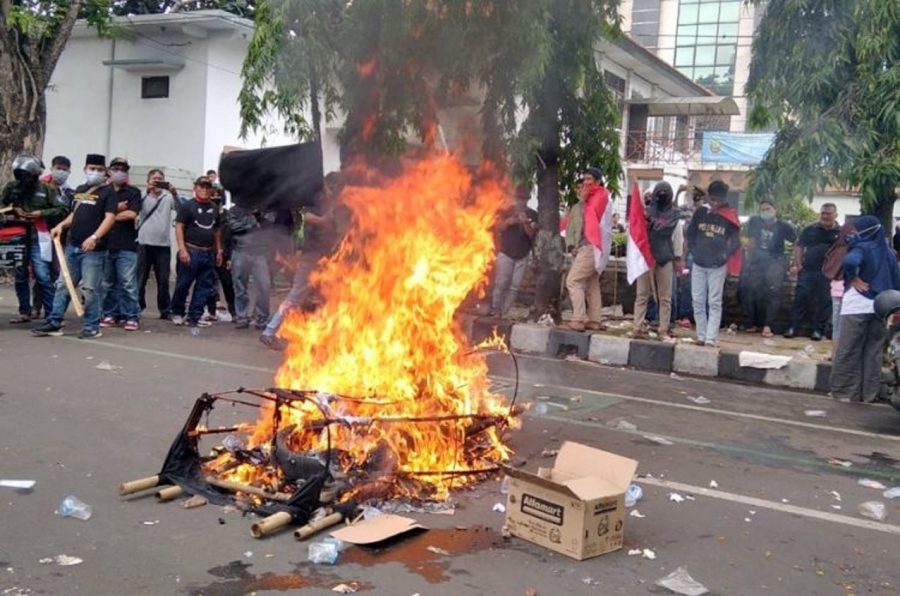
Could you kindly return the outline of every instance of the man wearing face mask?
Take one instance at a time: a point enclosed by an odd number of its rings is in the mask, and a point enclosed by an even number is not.
[[[773,336],[772,327],[779,313],[782,302],[784,277],[787,271],[787,258],[785,254],[785,242],[793,243],[796,239],[796,232],[792,226],[777,218],[776,206],[771,199],[765,199],[760,202],[759,215],[751,218],[747,225],[748,231],[747,262],[741,282],[740,293],[747,331],[753,333],[762,327],[762,335],[767,338]]]
[[[141,207],[141,198],[140,191],[129,183],[129,174],[130,166],[126,159],[117,157],[112,160],[109,167],[110,177],[110,184],[117,197],[117,211],[114,224],[108,235],[107,254],[104,265],[103,300],[103,316],[101,320],[101,327],[113,327],[121,324],[126,331],[134,331],[139,329],[139,307],[137,281],[137,231],[135,225],[135,220]]]
[[[25,259],[15,270],[15,287],[19,305],[19,315],[10,321],[15,324],[25,323],[31,320],[31,295],[29,279],[29,268],[33,270],[39,289],[43,307],[47,313],[52,304],[53,292],[50,267],[52,248],[40,237],[48,233],[46,218],[65,214],[65,208],[56,201],[56,191],[38,180],[43,168],[40,160],[30,155],[19,155],[13,162],[12,167],[15,180],[7,184],[3,190],[0,203],[4,207],[13,207],[11,219],[18,220],[27,230]]]
[[[65,252],[69,271],[76,288],[80,282],[85,301],[82,328],[79,339],[91,339],[100,337],[101,299],[101,288],[106,251],[106,237],[114,223],[118,205],[116,193],[106,183],[106,156],[88,153],[84,170],[86,182],[75,189],[73,210],[63,221],[51,230],[53,237],[60,237],[65,230],[69,231]],[[63,320],[71,298],[65,283],[61,278],[57,283],[52,308],[46,323],[32,330],[32,334],[39,337],[62,335]]]

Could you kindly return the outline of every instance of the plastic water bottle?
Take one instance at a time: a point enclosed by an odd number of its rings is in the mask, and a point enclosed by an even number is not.
[[[332,537],[327,537],[321,541],[312,543],[308,546],[308,561],[317,564],[334,565],[337,561],[340,552],[344,547],[344,542]]]
[[[642,489],[639,485],[631,484],[627,489],[625,495],[625,506],[628,508],[632,507],[642,498],[643,494]]]
[[[71,517],[82,520],[88,520],[92,514],[92,507],[83,502],[73,495],[68,495],[61,503],[58,509],[59,513],[62,517]]]

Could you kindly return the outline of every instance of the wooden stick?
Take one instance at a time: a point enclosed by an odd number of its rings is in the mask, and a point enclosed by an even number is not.
[[[252,486],[248,486],[238,483],[221,480],[208,476],[204,478],[205,482],[213,486],[232,492],[240,492],[264,498],[270,500],[282,502],[288,502],[292,496],[284,493],[274,493]]]
[[[294,531],[294,535],[297,540],[304,540],[318,532],[338,524],[344,519],[343,514],[335,512],[313,522],[307,524]]]
[[[6,207],[0,208],[0,214],[5,214],[5,213],[13,211],[14,207],[14,206],[11,205]]]
[[[293,517],[290,513],[284,512],[278,512],[267,517],[251,526],[251,535],[255,538],[259,539],[271,534],[289,524],[293,521]]]
[[[54,248],[56,252],[60,267],[60,272],[63,277],[71,299],[75,312],[78,317],[83,317],[84,313],[84,308],[79,295],[71,277],[65,253],[58,236],[53,236],[53,242]]]
[[[159,478],[158,474],[153,476],[122,483],[119,488],[120,495],[124,496],[156,487],[159,483]]]
[[[163,488],[156,492],[156,498],[161,502],[169,501],[177,498],[183,495],[184,491],[182,487],[175,485],[177,486],[168,486]]]

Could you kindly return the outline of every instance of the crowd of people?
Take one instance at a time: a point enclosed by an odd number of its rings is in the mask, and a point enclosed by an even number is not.
[[[84,311],[80,339],[100,338],[103,328],[119,327],[127,331],[139,330],[147,309],[147,284],[154,275],[158,316],[179,326],[206,327],[217,321],[231,321],[236,329],[256,328],[264,345],[280,349],[277,332],[288,310],[308,306],[311,297],[307,278],[316,263],[336,246],[339,237],[336,201],[338,175],[329,174],[314,206],[296,214],[304,247],[297,263],[292,260],[295,225],[293,210],[281,207],[265,211],[234,205],[226,210],[222,204],[223,192],[213,169],[194,180],[190,196],[182,196],[161,169],[150,169],[145,182],[132,180],[128,160],[88,154],[83,167],[84,182],[73,189],[68,183],[73,167],[66,156],[55,156],[47,173],[38,157],[19,155],[12,165],[14,179],[2,191],[3,228],[8,237],[20,232],[25,250],[15,268],[15,285],[19,313],[9,321],[14,324],[37,323],[30,332],[39,337],[61,335],[72,294],[68,284],[80,291]],[[273,316],[270,309],[273,274],[293,265],[292,288]],[[176,265],[174,292],[170,292],[173,234]],[[228,311],[218,312],[220,285]],[[63,248],[64,268],[53,245],[57,241]]]

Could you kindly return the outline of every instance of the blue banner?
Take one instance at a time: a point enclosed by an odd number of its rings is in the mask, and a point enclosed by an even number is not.
[[[774,140],[774,133],[734,133],[722,131],[704,131],[702,139],[701,158],[703,162],[726,163],[731,164],[754,165],[759,164]]]

